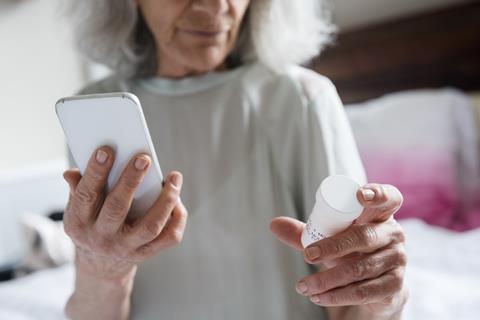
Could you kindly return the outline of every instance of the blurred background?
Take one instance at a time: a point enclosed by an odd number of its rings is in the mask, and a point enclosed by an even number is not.
[[[409,235],[410,273],[409,281],[414,287],[407,319],[477,319],[480,312],[480,279],[474,270],[480,270],[480,250],[473,247],[480,239],[480,155],[480,2],[464,0],[332,0],[333,19],[338,28],[337,38],[325,52],[312,62],[309,67],[327,76],[334,82],[345,105],[370,181],[396,184],[405,196],[405,204],[396,217],[402,220]],[[108,69],[85,60],[76,50],[69,22],[64,12],[64,0],[0,0],[0,84],[2,101],[0,110],[0,270],[0,318],[5,297],[11,295],[13,281],[5,281],[19,276],[18,265],[23,266],[25,273],[60,265],[71,259],[71,249],[59,234],[61,230],[47,221],[60,218],[69,192],[61,174],[67,166],[65,140],[54,110],[55,102],[61,97],[72,95],[89,82],[107,75]],[[32,249],[32,243],[40,239],[45,242],[42,251]],[[71,288],[58,285],[58,296]],[[450,298],[441,303],[435,298],[440,295]],[[52,298],[51,304],[59,303]]]
[[[3,147],[0,151],[0,172],[21,166],[64,158],[65,146],[61,130],[51,107],[59,97],[72,94],[90,80],[92,74],[86,64],[76,52],[67,19],[62,14],[62,0],[2,0],[0,4],[0,34],[1,38],[0,83],[2,90],[3,103],[0,116],[0,143]],[[399,1],[389,0],[362,0],[358,1],[334,0],[333,18],[342,33],[366,26],[437,9],[468,2],[464,0],[424,0],[420,1],[410,0]],[[370,57],[374,62],[377,57]]]

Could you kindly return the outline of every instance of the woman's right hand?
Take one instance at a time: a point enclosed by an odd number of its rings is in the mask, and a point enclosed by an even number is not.
[[[127,222],[127,215],[130,209],[135,191],[143,179],[151,163],[150,157],[145,154],[138,154],[129,162],[110,193],[106,194],[105,190],[108,176],[114,161],[114,151],[108,147],[102,147],[93,153],[82,177],[78,169],[65,170],[64,177],[70,187],[70,194],[64,217],[64,229],[76,246],[76,260],[77,278],[79,272],[99,281],[114,281],[133,277],[137,264],[165,249],[181,242],[187,219],[187,212],[180,199],[182,176],[179,172],[171,172],[168,176],[160,195],[156,201],[145,215],[132,222]]]

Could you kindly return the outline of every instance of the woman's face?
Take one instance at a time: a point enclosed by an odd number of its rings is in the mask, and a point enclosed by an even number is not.
[[[157,75],[169,77],[182,77],[195,74],[199,74],[222,68],[225,60],[234,47],[240,30],[241,23],[251,0],[135,0],[144,16],[147,24],[152,32],[156,42],[159,62]]]

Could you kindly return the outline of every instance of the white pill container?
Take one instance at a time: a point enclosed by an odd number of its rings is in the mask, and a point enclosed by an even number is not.
[[[348,228],[352,223],[363,212],[363,207],[357,199],[356,194],[360,188],[360,184],[350,177],[342,175],[333,175],[324,179],[316,193],[316,201],[301,237],[301,241],[304,248],[313,243],[331,236]]]

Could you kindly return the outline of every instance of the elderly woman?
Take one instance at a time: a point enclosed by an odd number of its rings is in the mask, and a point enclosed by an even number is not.
[[[364,208],[362,215],[345,231],[303,249],[300,240],[305,220],[313,207],[316,190],[324,177],[333,174],[344,174],[366,183],[364,170],[344,110],[334,87],[329,80],[297,65],[314,57],[328,39],[329,24],[323,19],[318,0],[78,0],[74,12],[80,16],[81,46],[90,57],[113,67],[114,75],[86,87],[81,93],[131,91],[140,98],[162,169],[169,173],[159,198],[146,214],[133,222],[126,219],[135,191],[152,162],[147,154],[138,154],[128,164],[113,190],[106,195],[104,186],[115,156],[113,149],[105,145],[95,151],[83,176],[75,168],[64,173],[70,188],[70,197],[65,214],[65,229],[76,245],[76,278],[75,289],[66,306],[66,314],[73,319],[319,319],[399,319],[407,296],[403,281],[406,262],[403,231],[392,216],[401,205],[402,195],[391,185],[365,184],[356,195]]]

